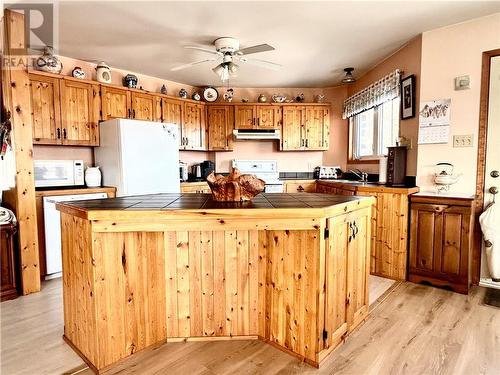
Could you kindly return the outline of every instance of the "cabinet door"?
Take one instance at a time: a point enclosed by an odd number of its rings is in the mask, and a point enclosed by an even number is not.
[[[360,323],[361,323],[368,313],[369,305],[369,292],[368,288],[369,262],[370,250],[369,248],[371,229],[370,223],[371,209],[367,208],[356,211],[348,215],[348,223],[347,268],[347,310],[346,310],[348,330],[351,331]]]
[[[285,184],[285,192],[287,193],[291,193],[306,192],[311,193],[316,192],[316,183],[314,182],[298,183],[288,182],[286,183]]]
[[[130,110],[131,112],[131,100],[130,91],[126,89],[105,86],[101,86],[101,106],[102,120],[105,120],[117,118],[131,118]]]
[[[347,331],[346,301],[347,293],[347,261],[348,245],[349,227],[346,219],[347,215],[342,215],[327,220],[327,226],[329,233],[325,250],[326,276],[325,285],[326,289],[325,300],[325,330],[327,334],[324,345],[325,348],[335,347],[341,342],[344,335]]]
[[[208,118],[208,144],[209,150],[229,150],[232,143],[231,141],[232,137],[232,128],[230,112],[233,108],[230,106],[208,106],[207,110]]]
[[[206,149],[205,142],[206,139],[205,134],[205,110],[204,105],[192,103],[185,103],[184,120],[182,130],[182,135],[184,139],[185,150],[202,150]]]
[[[34,74],[29,74],[30,82],[30,94],[32,114],[33,140],[33,144],[56,144],[61,143],[62,136],[60,106],[60,96],[59,83],[60,79],[52,77],[48,77]]]
[[[63,144],[74,145],[82,145],[95,146],[99,145],[99,138],[98,123],[100,107],[99,92],[99,85],[71,80],[62,79],[60,88],[61,94],[61,112],[63,137]]]
[[[273,129],[277,129],[280,127],[281,119],[281,108],[277,106],[263,105],[257,105],[256,108],[257,128]]]
[[[154,95],[145,93],[133,92],[131,93],[132,113],[132,118],[137,120],[154,121],[160,121],[161,113],[160,105],[161,99]]]
[[[168,123],[177,124],[179,128],[178,138],[179,144],[179,148],[184,148],[183,141],[182,127],[184,110],[184,102],[178,100],[167,98],[163,98],[161,106],[162,112],[162,122]]]
[[[281,150],[299,150],[303,149],[304,144],[303,133],[303,124],[304,114],[303,107],[297,106],[283,106],[282,111],[283,120],[282,121],[282,135]]]
[[[245,105],[234,105],[235,115],[235,129],[252,129],[256,126],[255,115],[255,106]]]
[[[411,215],[410,271],[447,280],[467,283],[468,271],[468,257],[470,226],[470,209],[464,207],[435,204],[412,204]]]
[[[305,145],[308,150],[324,150],[328,149],[329,125],[329,111],[327,107],[320,106],[305,107]]]

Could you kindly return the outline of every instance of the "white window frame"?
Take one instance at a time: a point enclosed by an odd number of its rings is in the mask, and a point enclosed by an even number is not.
[[[382,124],[383,118],[381,114],[384,103],[383,103],[373,108],[374,115],[373,122],[374,126],[373,135],[373,146],[372,155],[357,156],[359,139],[358,138],[358,126],[357,122],[359,113],[349,118],[349,122],[351,137],[351,154],[352,160],[378,160],[387,155],[382,149],[382,144],[379,140],[383,139],[381,132],[383,128]],[[394,140],[394,145],[395,145],[397,136],[399,135],[400,129],[400,118],[399,114],[400,102],[400,97],[392,99],[394,107],[395,104],[397,108],[397,134]]]

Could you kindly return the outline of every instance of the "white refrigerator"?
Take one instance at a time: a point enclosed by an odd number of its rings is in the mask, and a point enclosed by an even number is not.
[[[117,190],[117,196],[125,196],[160,193],[180,193],[178,134],[178,126],[174,124],[124,119],[115,119],[106,121],[100,123],[100,146],[94,148],[95,164],[101,168],[103,184],[107,186],[115,186]]]

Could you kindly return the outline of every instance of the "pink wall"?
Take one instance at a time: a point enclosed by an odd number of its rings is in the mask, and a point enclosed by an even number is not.
[[[449,162],[455,165],[455,172],[463,174],[458,183],[451,187],[451,192],[474,194],[476,186],[477,154],[481,76],[482,52],[500,48],[500,13],[499,13],[423,33],[422,43],[421,100],[429,100],[451,98],[450,117],[450,138],[447,144],[419,145],[417,183],[423,190],[435,190],[432,178],[435,163],[440,162]],[[452,144],[452,135],[466,135],[473,134],[473,147],[459,148],[454,148]],[[467,90],[454,91],[454,78],[463,75],[470,75],[471,88]]]
[[[346,120],[342,119],[343,102],[347,97],[348,87],[344,85],[343,86],[333,87],[325,89],[325,94],[331,104],[329,150],[323,153],[323,165],[328,166],[339,166],[345,171],[347,167],[347,156],[348,134],[348,124]]]
[[[399,50],[379,63],[361,77],[353,84],[348,87],[348,97],[361,90],[394,70],[399,69],[403,71],[403,78],[415,73],[416,79],[416,102],[418,107],[420,92],[419,88],[420,84],[420,80],[422,40],[421,36],[419,35],[400,48]],[[418,148],[417,144],[418,132],[418,113],[414,118],[400,121],[400,135],[410,139],[412,143],[412,148],[408,150],[407,171],[407,175],[411,175],[415,176],[417,171],[417,156]],[[351,168],[358,168],[362,170],[374,173],[378,173],[378,164],[354,164],[348,166]]]

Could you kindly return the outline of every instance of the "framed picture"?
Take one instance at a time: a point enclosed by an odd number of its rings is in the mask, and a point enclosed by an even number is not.
[[[407,119],[415,117],[416,112],[415,109],[416,104],[415,101],[415,75],[412,74],[401,81],[401,119]]]

